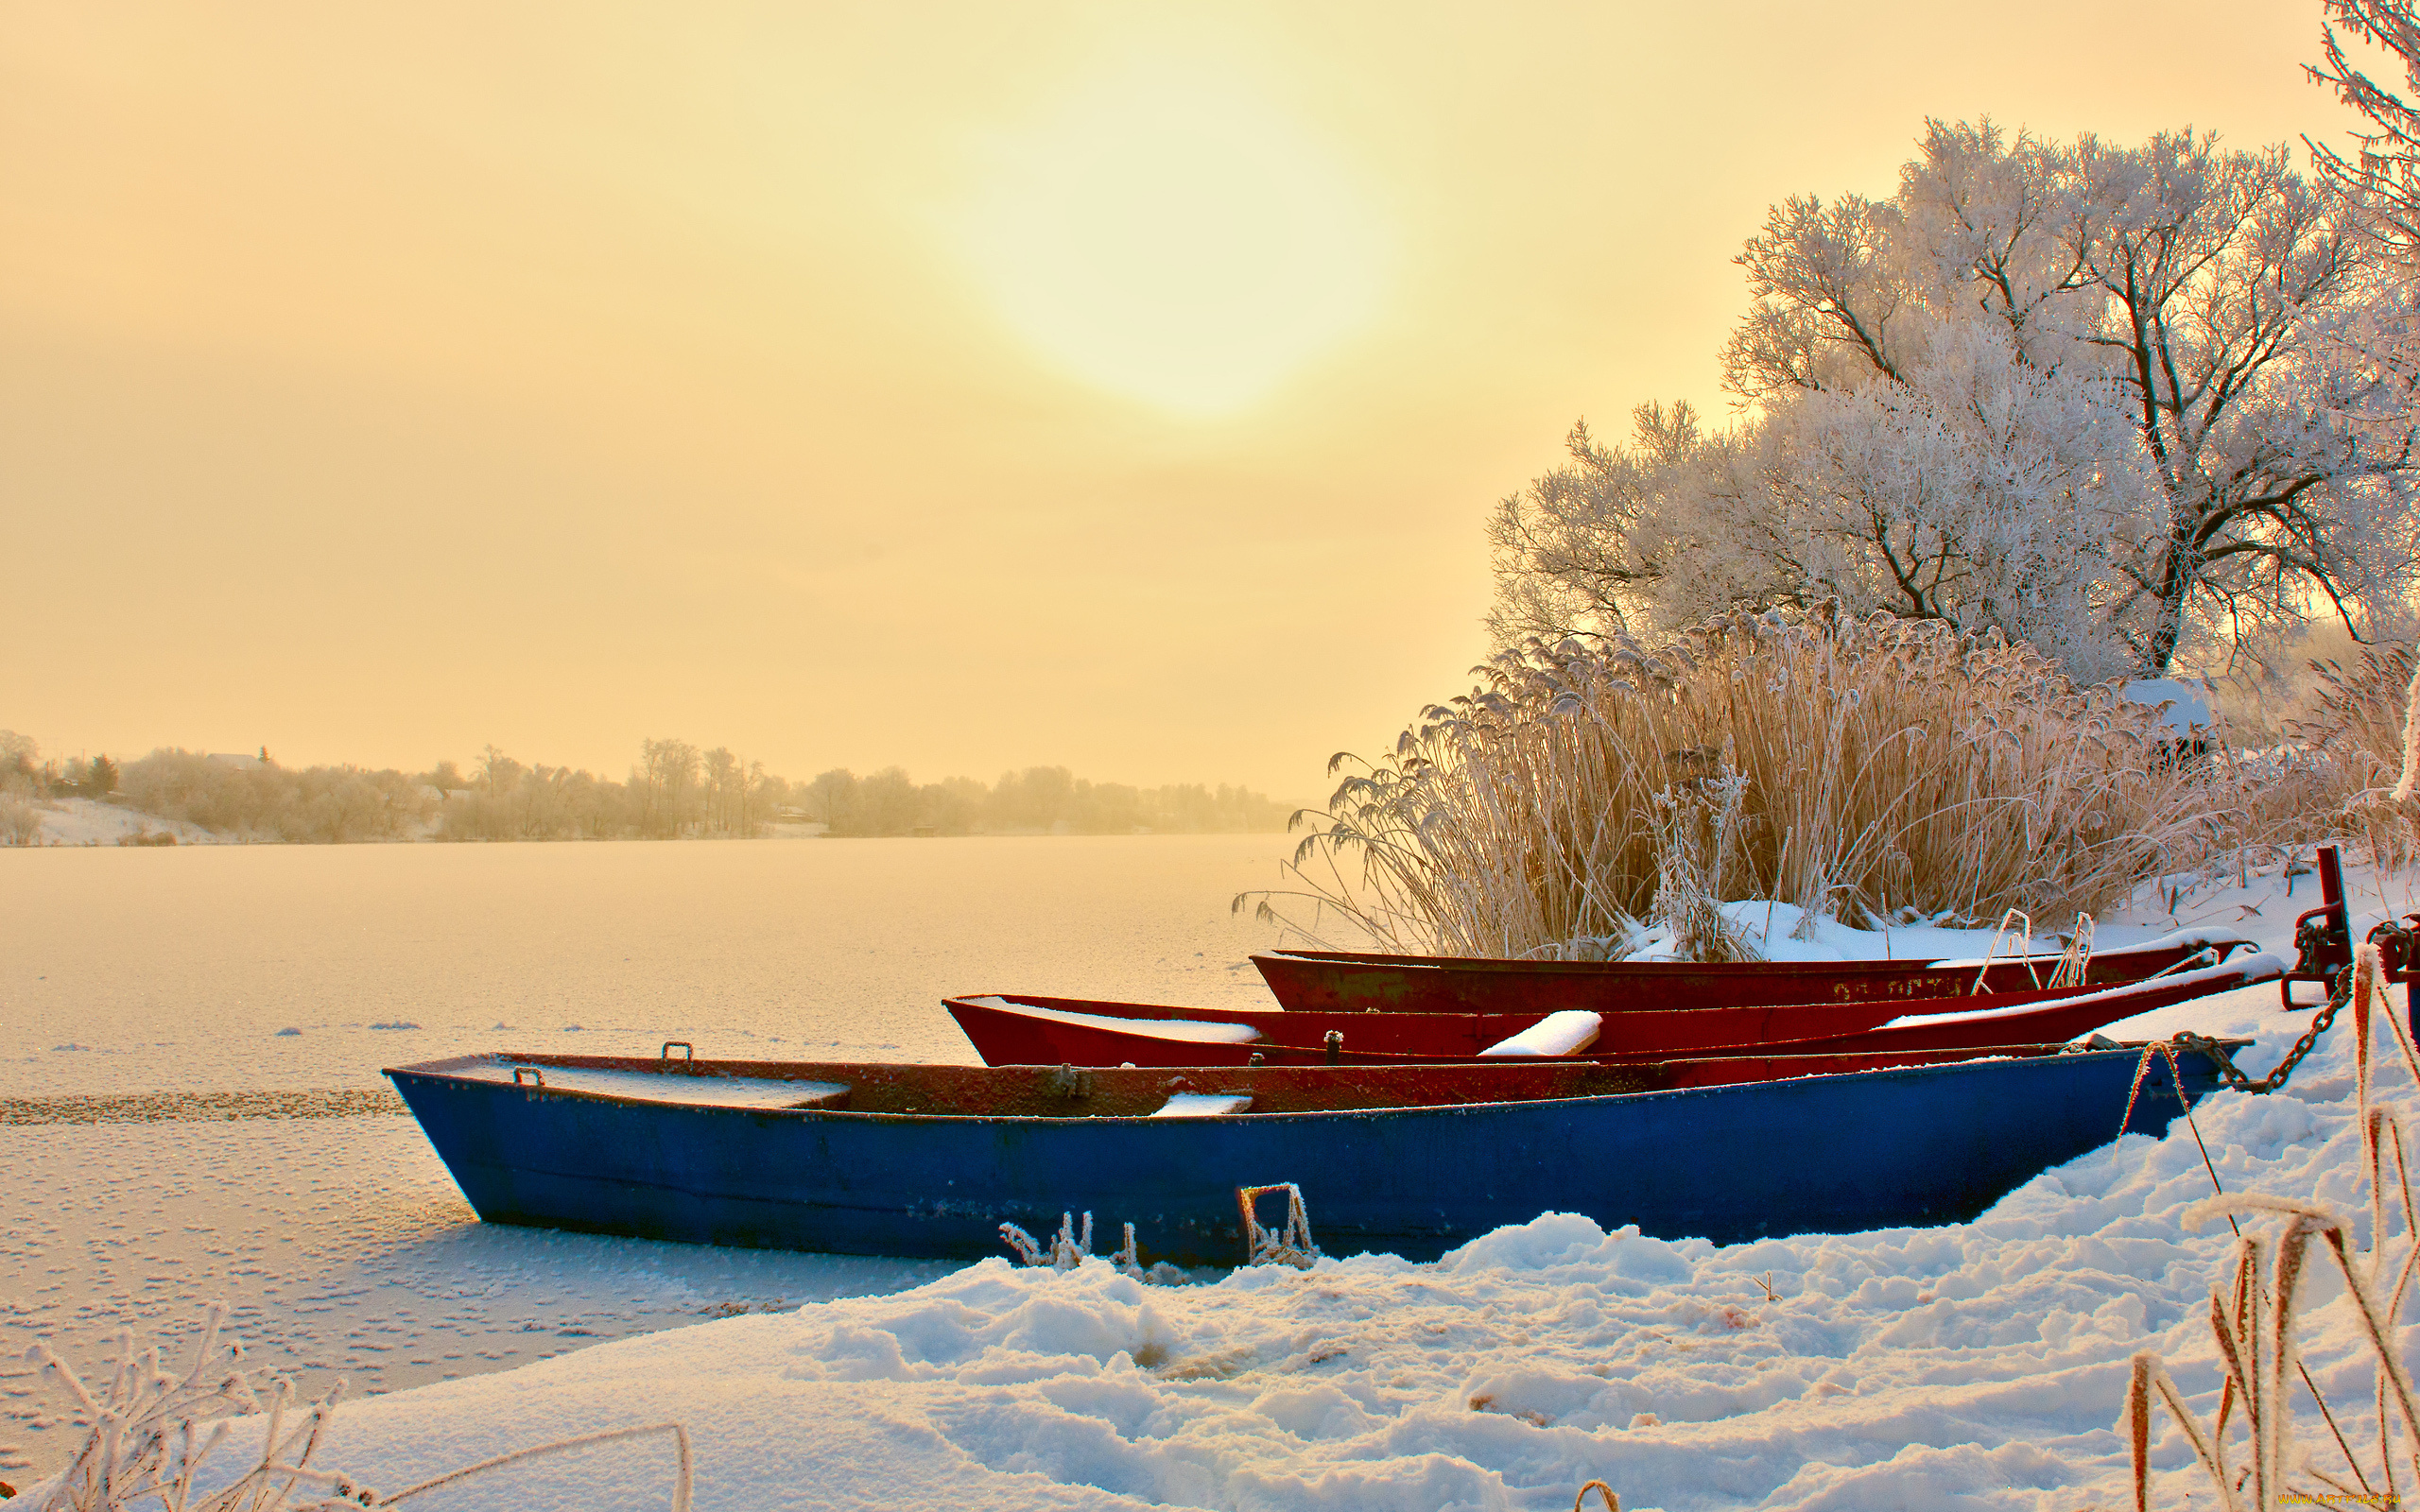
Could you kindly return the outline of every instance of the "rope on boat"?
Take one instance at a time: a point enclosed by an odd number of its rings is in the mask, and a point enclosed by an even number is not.
[[[2182,1085],[2181,1071],[2176,1057],[2177,1044],[2186,1042],[2186,1035],[2180,1034],[2173,1042],[2153,1042],[2145,1045],[2136,1067],[2126,1108],[2121,1117],[2118,1134],[2123,1136],[2155,1052],[2164,1057],[2171,1075],[2171,1081],[2187,1124],[2216,1191],[2223,1196],[2223,1192]],[[2221,1068],[2228,1068],[2230,1063],[2222,1054],[2206,1052]]]
[[[1312,1239],[1305,1205],[1297,1184],[1289,1182],[1236,1189],[1248,1264],[1280,1263],[1309,1270],[1322,1255]],[[1288,1194],[1288,1212],[1282,1228],[1264,1228],[1257,1218],[1256,1204],[1262,1195],[1281,1192]]]
[[[2139,979],[2137,984],[2154,981],[2172,975],[2221,963],[2221,954],[2219,947],[2205,946],[2192,955],[2182,957],[2164,968]]]
[[[2043,985],[2032,966],[2031,956],[2033,927],[2030,916],[2012,906],[2004,913],[1983,959],[1982,965],[1968,995],[1981,995],[1989,990],[1986,985],[1988,973],[2013,921],[2022,924],[2022,933],[2016,936],[2013,945],[2014,957],[2026,966],[2029,976],[2037,989]]]
[[[1606,1483],[1600,1480],[1592,1480],[1582,1486],[1575,1497],[1573,1512],[1581,1512],[1587,1493],[1592,1489],[1599,1492],[1607,1512],[1621,1512],[1617,1495]]]

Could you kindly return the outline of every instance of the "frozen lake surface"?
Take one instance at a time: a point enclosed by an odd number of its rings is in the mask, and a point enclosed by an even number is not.
[[[651,1055],[665,1039],[691,1040],[704,1056],[974,1061],[938,1001],[944,993],[1002,990],[1211,1005],[1266,1002],[1247,955],[1274,935],[1227,910],[1233,893],[1274,882],[1282,835],[835,842],[0,850],[0,1175],[9,1243],[0,1254],[0,1349],[43,1338],[88,1372],[121,1329],[175,1339],[219,1299],[257,1362],[293,1368],[306,1393],[343,1374],[355,1396],[499,1369],[597,1343],[740,1312],[893,1290],[945,1273],[945,1264],[726,1250],[479,1226],[411,1121],[379,1096],[381,1067],[487,1048]],[[76,1431],[28,1382],[8,1381],[0,1466],[54,1469]]]
[[[0,1096],[382,1085],[380,1067],[489,1047],[653,1054],[665,1038],[696,1040],[700,1053],[972,1061],[972,1052],[938,1003],[945,993],[1002,990],[1210,1004],[1267,1001],[1246,955],[1274,936],[1228,913],[1233,893],[1274,883],[1282,835],[1160,837],[50,850],[0,852]]]

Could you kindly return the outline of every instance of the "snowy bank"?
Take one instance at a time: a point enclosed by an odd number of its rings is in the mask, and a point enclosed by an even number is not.
[[[521,1369],[357,1402],[340,1413],[325,1459],[373,1485],[393,1486],[519,1446],[600,1428],[679,1418],[696,1435],[700,1508],[906,1506],[1418,1509],[1565,1506],[1579,1481],[1605,1477],[1633,1507],[2066,1507],[2118,1500],[2128,1456],[2117,1424],[2132,1352],[2155,1347],[2206,1414],[2219,1385],[2204,1312],[2230,1235],[2187,1230],[2182,1211],[2210,1192],[2198,1152],[2180,1124],[2176,1138],[2129,1138],[2033,1180],[1972,1225],[1729,1246],[1662,1242],[1564,1214],[1497,1231],[1430,1265],[1364,1255],[1303,1272],[1266,1266],[1200,1287],[1146,1287],[1096,1261],[1065,1275],[991,1260],[914,1291],[663,1332]],[[2318,1096],[2214,1097],[2197,1120],[2227,1188],[2310,1194],[2359,1211],[2342,1041],[2306,1069]],[[629,1444],[464,1486],[458,1505],[535,1509],[650,1504],[670,1475],[662,1447]],[[2367,1359],[2340,1299],[2319,1309],[2306,1341],[2310,1368],[2342,1418],[2368,1400]],[[2190,1456],[2172,1430],[2158,1441],[2158,1464],[2178,1471]]]
[[[695,1435],[700,1508],[862,1507],[1340,1509],[1559,1508],[1590,1477],[1612,1482],[1628,1508],[2062,1508],[2125,1503],[2126,1443],[2117,1429],[2132,1353],[2156,1349],[2206,1420],[2219,1394],[2206,1307],[2233,1236],[2185,1225],[2212,1180],[2183,1122],[2163,1141],[2134,1135],[2034,1178],[1972,1224],[1725,1246],[1659,1240],[1556,1213],[1488,1235],[1429,1265],[1375,1256],[1237,1272],[1211,1285],[1147,1287],[1096,1262],[1063,1274],[987,1261],[909,1292],[731,1319],[616,1343],[513,1371],[402,1392],[343,1408],[321,1461],[389,1488],[526,1444],[675,1418]],[[2318,1198],[2352,1214],[2364,1239],[2349,1014],[2280,1094],[2212,1096],[2194,1120],[2225,1190]],[[665,1505],[671,1458],[662,1444],[626,1443],[518,1468],[450,1490],[444,1506],[560,1509]],[[2370,1360],[2343,1298],[2318,1274],[2306,1284],[2305,1359],[2357,1448],[2369,1441]],[[2256,1031],[2246,1066],[2264,1071],[2310,1019],[2279,1013],[2270,986],[2147,1017],[2138,1028]],[[2303,896],[2276,907],[2274,877],[2207,902],[2273,947]],[[2208,1500],[2182,1434],[2154,1427],[2162,1506]],[[2297,1427],[2316,1464],[2338,1469],[2335,1449],[2305,1400]],[[2407,1122],[2420,1110],[2409,1075],[2390,1062],[2379,1090]]]
[[[42,846],[90,846],[143,843],[189,845],[233,843],[233,838],[184,821],[163,818],[113,803],[80,798],[60,798],[35,804],[41,829],[34,844]]]

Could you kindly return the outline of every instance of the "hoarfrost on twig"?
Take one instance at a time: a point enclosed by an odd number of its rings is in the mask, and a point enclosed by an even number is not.
[[[998,1227],[1003,1240],[1016,1251],[1022,1263],[1028,1266],[1048,1266],[1060,1272],[1074,1268],[1091,1256],[1093,1215],[1088,1210],[1082,1215],[1080,1234],[1077,1230],[1073,1213],[1063,1212],[1061,1228],[1046,1247],[1017,1224],[1004,1222]],[[1128,1241],[1132,1245],[1132,1226],[1128,1225]]]

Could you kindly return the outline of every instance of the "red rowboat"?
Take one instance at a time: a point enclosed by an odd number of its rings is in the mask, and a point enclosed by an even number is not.
[[[944,1004],[987,1064],[1205,1066],[1261,1064],[1445,1062],[1509,1057],[1621,1061],[1700,1055],[1930,1052],[2000,1044],[2059,1042],[2140,1012],[2282,976],[2285,964],[2265,954],[2123,985],[1992,994],[1917,1003],[1813,1004],[1744,1007],[1509,1014],[1344,1013],[1197,1008],[1028,996],[963,996]],[[1553,1037],[1558,1026],[1579,1032],[1560,1049]],[[1533,1033],[1542,1042],[1525,1047],[1506,1043]]]
[[[1565,1009],[1616,1013],[1639,1006],[1680,1009],[1829,1003],[1845,1004],[1956,996],[1972,991],[1980,974],[1987,992],[2010,992],[2038,987],[2059,964],[2056,956],[1949,959],[1723,963],[1545,961],[1288,950],[1252,956],[1282,1007],[1293,1010],[1541,1015]],[[2084,986],[2113,986],[2173,970],[2207,949],[2216,960],[2253,942],[2229,930],[2197,929],[2177,932],[2139,945],[2098,951],[2088,960]]]

